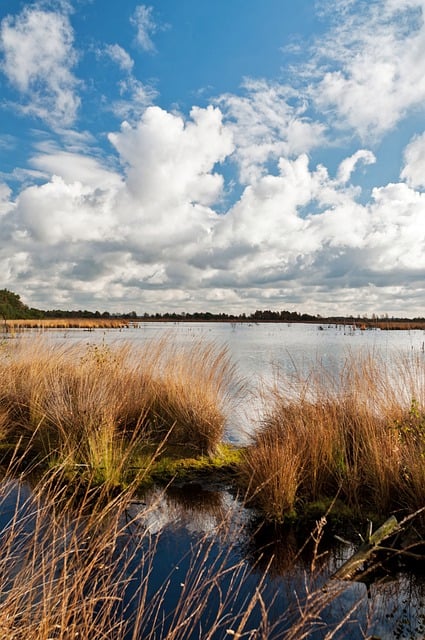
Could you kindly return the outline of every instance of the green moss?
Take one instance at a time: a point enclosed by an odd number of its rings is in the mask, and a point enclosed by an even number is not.
[[[188,482],[203,479],[209,479],[213,481],[220,478],[233,476],[237,470],[241,457],[241,450],[229,444],[220,444],[213,456],[202,455],[195,457],[185,455],[181,450],[177,452],[175,448],[171,449],[167,448],[157,461],[153,463],[150,473],[151,477],[156,481],[161,483],[168,482],[174,479]]]

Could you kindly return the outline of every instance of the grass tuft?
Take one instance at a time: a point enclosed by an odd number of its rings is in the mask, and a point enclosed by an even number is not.
[[[281,521],[300,504],[338,495],[349,506],[358,510],[372,506],[376,512],[384,514],[393,509],[415,510],[425,504],[425,364],[422,359],[402,359],[386,362],[369,354],[360,358],[349,358],[336,378],[320,368],[290,384],[277,386],[270,390],[263,420],[245,452],[240,471],[249,502],[256,505],[270,520]]]

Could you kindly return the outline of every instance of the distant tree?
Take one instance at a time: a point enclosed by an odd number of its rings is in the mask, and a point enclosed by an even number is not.
[[[30,308],[22,302],[19,295],[7,289],[0,289],[0,316],[7,320],[8,319],[17,319],[38,318],[43,316],[43,312],[39,310]]]

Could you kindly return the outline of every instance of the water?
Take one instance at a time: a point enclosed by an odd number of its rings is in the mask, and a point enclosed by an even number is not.
[[[128,328],[90,331],[77,329],[59,330],[48,330],[41,332],[45,339],[62,342],[91,344],[118,344],[128,342],[137,346],[167,336],[173,344],[185,346],[196,345],[200,340],[226,347],[240,377],[245,382],[243,395],[235,398],[228,411],[225,438],[236,444],[244,444],[254,430],[262,414],[259,390],[272,384],[278,377],[305,376],[311,371],[322,367],[336,376],[349,356],[371,353],[387,361],[394,357],[424,357],[425,331],[417,330],[394,330],[388,331],[376,329],[362,331],[351,326],[322,324],[284,323],[247,323],[145,322],[132,325]],[[32,338],[38,331],[30,330],[17,335],[23,338]]]
[[[384,580],[373,577],[366,583],[333,582],[331,576],[354,548],[337,545],[332,537],[325,534],[319,547],[320,557],[315,557],[316,570],[311,572],[314,555],[308,532],[260,526],[254,514],[243,506],[229,491],[212,491],[196,485],[163,491],[154,489],[129,505],[121,519],[121,531],[114,546],[114,555],[119,561],[116,569],[123,586],[120,593],[124,601],[116,606],[129,617],[137,610],[139,585],[147,583],[146,600],[139,637],[162,639],[181,623],[184,630],[172,637],[193,640],[206,637],[217,640],[231,637],[243,617],[252,598],[261,593],[247,616],[245,630],[258,630],[266,614],[271,630],[269,640],[282,638],[300,624],[295,637],[322,640],[334,629],[336,639],[362,640],[366,637],[420,639],[425,636],[425,586],[420,566],[409,571],[400,563],[397,571],[389,572]],[[49,517],[37,521],[42,502],[32,500],[30,486],[17,482],[8,481],[1,484],[0,506],[2,587],[2,599],[14,586],[13,579],[22,585],[22,576],[29,576],[25,564],[25,557],[38,564],[48,561],[50,545],[47,538]],[[45,552],[32,557],[32,539],[45,540],[37,547]],[[68,538],[65,532],[55,545],[58,554]],[[78,526],[68,517],[65,525],[71,534]],[[17,532],[11,545],[8,533],[12,525]],[[126,583],[121,573],[123,566],[130,579]],[[63,562],[59,561],[57,571],[62,571]],[[78,552],[84,554],[85,541]],[[109,571],[102,563],[99,571]],[[246,633],[241,638],[257,637]],[[193,616],[190,624],[186,625],[189,616]]]
[[[217,617],[222,617],[222,625],[210,636],[214,640],[230,639],[235,631],[235,619],[240,621],[249,601],[260,586],[262,595],[248,616],[248,627],[254,629],[260,625],[265,606],[269,621],[276,625],[271,637],[281,638],[300,621],[300,613],[317,598],[323,599],[316,621],[305,637],[319,640],[345,620],[333,637],[359,640],[366,637],[419,639],[425,637],[425,567],[419,561],[408,567],[401,561],[389,571],[364,583],[338,583],[339,593],[333,593],[332,573],[353,551],[353,547],[337,545],[332,537],[324,536],[319,551],[323,553],[316,572],[310,571],[314,556],[310,545],[300,552],[310,533],[260,528],[254,512],[244,508],[230,490],[215,491],[198,485],[188,485],[163,491],[155,489],[130,506],[126,515],[130,524],[123,529],[117,552],[131,559],[127,569],[134,574],[122,597],[131,613],[132,599],[147,571],[144,559],[148,547],[155,546],[149,566],[148,602],[161,592],[161,628],[155,637],[162,638],[179,616],[189,615],[185,609],[189,602],[194,617],[192,628],[184,637],[188,639],[202,638]],[[137,345],[168,333],[175,344],[189,345],[201,339],[227,346],[232,359],[252,390],[273,380],[277,370],[286,374],[307,371],[317,362],[337,370],[349,354],[372,352],[386,359],[401,354],[423,357],[424,331],[361,331],[346,327],[291,324],[143,323],[130,329],[86,332],[77,330],[48,332],[47,339],[84,342],[89,344],[131,342]],[[29,489],[9,484],[2,504],[0,526],[6,528],[15,504],[19,510]],[[237,441],[241,436],[241,423],[229,416],[228,437]],[[144,638],[156,623],[153,612],[144,622]],[[255,417],[252,409],[244,413],[244,430],[250,430],[246,422]],[[323,595],[329,592],[331,596],[327,602]],[[28,518],[28,534],[32,525]]]

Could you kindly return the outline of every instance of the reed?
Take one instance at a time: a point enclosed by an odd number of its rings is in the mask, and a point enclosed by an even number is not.
[[[177,592],[174,572],[159,585],[155,583],[155,565],[161,534],[153,536],[145,525],[155,504],[144,504],[133,510],[134,485],[113,498],[103,489],[94,490],[75,486],[75,493],[64,492],[61,477],[64,469],[56,468],[54,475],[44,476],[31,488],[23,477],[19,483],[7,474],[0,484],[0,509],[3,519],[0,534],[0,627],[4,638],[8,640],[88,639],[112,638],[119,640],[145,638],[149,640],[183,640],[200,637],[206,640],[229,637],[265,640],[308,637],[313,630],[326,625],[321,618],[324,609],[346,589],[343,583],[328,584],[327,589],[322,589],[323,582],[315,572],[303,588],[302,584],[290,610],[271,615],[267,581],[270,561],[264,569],[249,566],[236,551],[239,547],[242,532],[235,523],[236,516],[227,509],[212,531],[191,544],[190,558],[182,558],[183,567]],[[318,564],[319,553],[316,548],[312,564]],[[328,638],[335,637],[332,628],[327,628]],[[252,582],[252,588],[247,591],[246,584]],[[351,630],[353,621],[346,625]]]
[[[160,358],[155,358],[154,368],[157,372],[150,377],[149,391],[151,398],[149,415],[153,431],[162,439],[167,431],[171,428],[168,439],[169,443],[182,446],[199,454],[214,454],[223,438],[225,423],[225,412],[229,402],[231,389],[235,386],[236,372],[226,349],[196,341],[189,347],[184,348],[172,347],[168,342],[165,349],[161,348]]]
[[[41,330],[48,329],[83,329],[87,330],[102,329],[119,329],[129,327],[129,321],[121,318],[44,318],[42,319],[11,319],[5,320],[2,326],[3,331],[11,333],[27,329],[37,329]]]
[[[171,444],[177,444],[194,454],[213,453],[222,440],[224,427],[224,407],[234,375],[226,351],[215,346],[197,344],[185,349],[179,349],[166,340],[153,342],[136,349],[127,344],[116,346],[102,344],[69,346],[32,339],[28,341],[12,341],[0,353],[0,373],[2,381],[0,392],[0,409],[12,443],[19,441],[35,460],[43,459],[50,465],[66,463],[71,471],[85,472],[94,482],[107,482],[114,486],[127,479],[128,469],[135,466],[135,460],[143,449],[156,452],[157,446],[167,436]]]
[[[281,521],[301,503],[338,495],[357,511],[366,508],[383,515],[393,508],[416,509],[424,504],[425,444],[425,368],[423,359],[414,357],[384,362],[374,354],[366,354],[359,358],[349,357],[337,376],[331,376],[321,365],[285,385],[281,383],[269,391],[264,417],[244,455],[241,471],[249,502],[255,504],[269,519]]]

